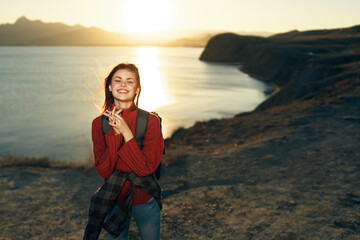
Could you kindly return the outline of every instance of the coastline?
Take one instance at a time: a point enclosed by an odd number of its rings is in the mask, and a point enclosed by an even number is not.
[[[166,142],[167,151],[163,158],[161,184],[163,189],[164,205],[162,213],[162,239],[358,239],[360,234],[360,177],[359,153],[360,133],[360,56],[360,46],[356,40],[360,33],[356,27],[337,31],[316,33],[301,32],[276,35],[265,39],[227,35],[219,35],[210,40],[205,52],[210,51],[207,60],[231,60],[243,63],[243,69],[260,80],[276,84],[280,90],[251,112],[239,114],[234,117],[200,122],[187,129],[178,129]],[[81,239],[87,216],[87,207],[91,195],[101,184],[102,180],[94,170],[29,167],[0,167],[1,185],[5,192],[0,199],[1,222],[6,223],[1,237],[5,239],[23,238],[58,239]],[[136,239],[136,228],[133,223],[129,235]],[[104,231],[99,239],[106,239]],[[326,42],[337,42],[329,47]],[[314,55],[301,55],[311,51]],[[344,32],[348,34],[345,40],[343,36]],[[291,62],[297,56],[303,57]]]
[[[264,39],[229,34],[219,35],[210,40],[200,59],[207,61],[241,62],[241,70],[261,81],[278,85],[278,91],[251,112],[239,114],[232,118],[199,122],[193,128],[177,130],[167,144],[175,153],[169,156],[169,169],[175,169],[169,176],[179,173],[185,175],[176,189],[169,191],[168,199],[180,205],[177,209],[202,209],[204,204],[215,201],[215,216],[204,215],[213,225],[208,230],[211,234],[204,236],[216,239],[358,239],[360,232],[359,212],[360,196],[360,180],[359,151],[360,100],[359,45],[357,39],[360,35],[358,27],[318,32],[301,32],[285,34]],[[179,203],[175,196],[180,197],[185,193],[192,194],[191,206]],[[190,218],[194,223],[202,225],[202,221],[188,214],[183,214],[185,218]],[[196,198],[203,195],[199,204]],[[337,45],[327,44],[335,40]],[[306,45],[304,39],[311,38]],[[182,221],[172,221],[181,225]],[[344,38],[343,32],[349,34]]]

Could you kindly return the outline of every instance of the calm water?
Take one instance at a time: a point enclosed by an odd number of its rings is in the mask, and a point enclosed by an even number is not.
[[[203,48],[118,47],[0,47],[0,156],[6,154],[36,156],[47,156],[60,160],[74,159],[80,161],[85,157],[91,155],[91,120],[100,113],[93,103],[102,103],[103,95],[98,93],[92,101],[92,94],[100,87],[103,77],[117,64],[124,61],[134,62],[140,69],[142,92],[140,96],[140,107],[149,110],[155,110],[162,116],[164,137],[169,137],[173,131],[179,127],[189,127],[197,121],[215,118],[230,117],[238,113],[252,110],[267,97],[262,93],[270,87],[239,71],[233,66],[220,65],[205,63],[198,60]]]

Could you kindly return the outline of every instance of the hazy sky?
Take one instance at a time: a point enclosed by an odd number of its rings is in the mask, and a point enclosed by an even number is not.
[[[196,30],[256,31],[263,31],[275,33],[296,29],[301,30],[346,27],[360,24],[360,0],[234,0],[101,0],[19,0],[8,1],[0,0],[0,23],[13,23],[18,18],[23,15],[32,20],[38,19],[47,22],[61,22],[71,25],[80,24],[87,27],[94,26],[115,32],[138,31],[151,31],[167,29]]]

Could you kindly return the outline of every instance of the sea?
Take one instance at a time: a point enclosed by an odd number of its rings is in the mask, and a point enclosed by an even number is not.
[[[198,121],[227,118],[243,112],[251,111],[268,97],[267,92],[271,91],[273,87],[259,81],[240,71],[238,66],[203,62],[198,60],[204,48],[182,48],[145,46],[137,47],[62,47],[0,47],[0,157],[7,155],[35,157],[47,156],[58,161],[71,161],[80,162],[92,156],[91,124],[93,119],[100,114],[104,96],[102,86],[103,80],[114,66],[122,62],[136,63],[140,71],[142,90],[138,106],[149,111],[156,111],[162,118],[163,135],[166,139],[178,128],[191,126]]]

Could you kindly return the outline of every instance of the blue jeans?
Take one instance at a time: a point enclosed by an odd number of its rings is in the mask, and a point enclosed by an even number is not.
[[[151,198],[149,201],[143,204],[137,205],[131,207],[131,214],[135,219],[142,240],[160,240],[160,229],[161,211],[159,205],[155,199]],[[116,237],[108,232],[108,240],[128,240],[128,234],[130,223],[131,218],[129,218],[126,226],[124,230],[121,234]],[[107,214],[106,219],[110,218],[113,213],[121,206],[115,205],[108,215]]]

